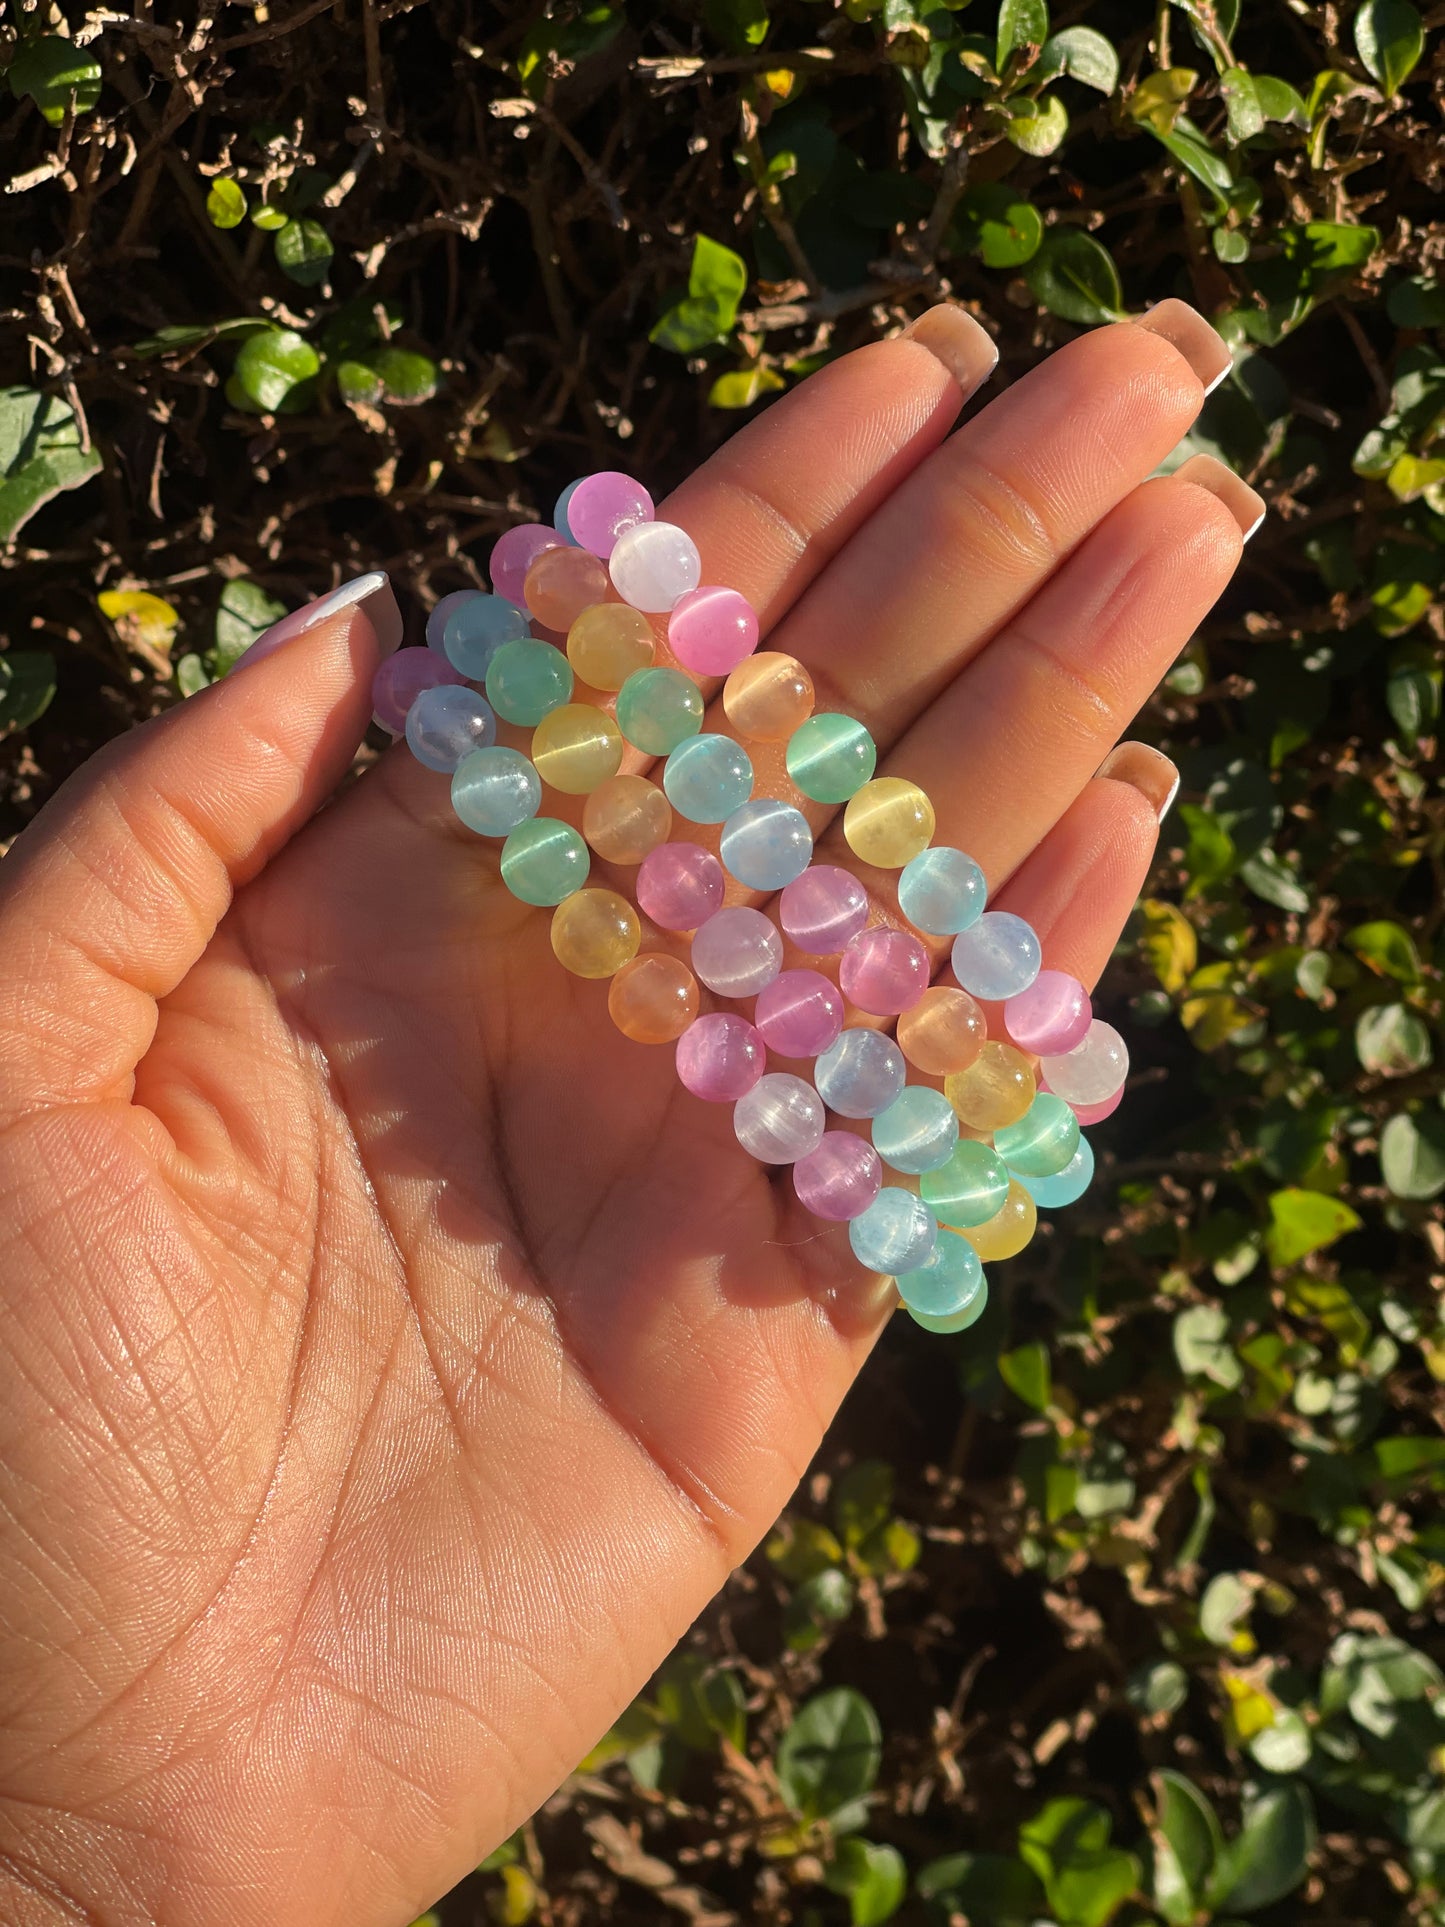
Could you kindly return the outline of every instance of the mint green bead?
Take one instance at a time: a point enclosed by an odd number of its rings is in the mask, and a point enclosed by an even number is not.
[[[486,674],[486,696],[499,717],[516,725],[535,726],[550,712],[570,700],[574,682],[573,670],[564,653],[552,644],[533,638],[505,642],[493,655]]]
[[[688,738],[669,754],[663,767],[662,783],[665,794],[677,815],[696,823],[722,823],[750,798],[754,771],[746,751],[733,739],[713,734],[704,734]]]
[[[945,1231],[940,1234],[933,1251],[924,1264],[895,1278],[902,1303],[913,1319],[927,1330],[943,1333],[961,1331],[977,1321],[987,1302],[987,1288],[979,1255],[962,1235]]]
[[[972,1228],[988,1221],[1002,1208],[1009,1192],[1009,1174],[1001,1158],[987,1145],[969,1138],[959,1142],[945,1164],[921,1177],[920,1193],[943,1223],[956,1227]]]
[[[994,1133],[994,1148],[1005,1164],[1022,1175],[1047,1177],[1063,1171],[1070,1163],[1078,1150],[1080,1131],[1077,1115],[1063,1099],[1051,1093],[1038,1093],[1022,1119]]]
[[[876,745],[865,727],[851,717],[837,713],[821,713],[803,722],[787,742],[786,771],[798,790],[813,801],[836,804],[847,802],[874,774],[877,758]]]
[[[616,721],[627,742],[649,755],[666,756],[680,744],[700,732],[704,715],[704,700],[698,685],[685,672],[669,667],[650,667],[636,671],[625,680],[616,699]]]
[[[503,845],[500,861],[502,881],[516,898],[531,905],[554,906],[586,884],[590,866],[590,855],[586,843],[576,830],[558,819],[535,817],[513,830]]]
[[[873,1144],[883,1161],[895,1169],[914,1176],[933,1171],[946,1163],[958,1142],[958,1119],[947,1099],[932,1087],[909,1084],[887,1108],[873,1119],[871,1130]]]

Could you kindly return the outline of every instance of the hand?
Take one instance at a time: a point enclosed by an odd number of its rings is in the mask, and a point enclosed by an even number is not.
[[[454,821],[445,782],[398,749],[324,810],[367,724],[371,669],[401,631],[388,589],[306,629],[93,760],[43,812],[0,869],[0,1333],[5,1355],[0,1541],[10,1586],[1,1665],[0,1912],[18,1927],[82,1920],[186,1927],[387,1926],[407,1920],[521,1821],[577,1762],[779,1512],[888,1312],[892,1295],[735,1145],[728,1111],[681,1092],[670,1053],[614,1034],[600,986],[568,978],[550,956],[547,915],[518,906],[498,884],[494,851]],[[976,855],[1003,903],[1036,924],[1051,963],[1094,981],[1144,880],[1174,773],[1156,752],[1114,743],[1230,576],[1261,503],[1207,457],[1153,481],[1227,357],[1200,317],[1171,303],[1074,341],[948,436],[957,410],[994,363],[986,335],[956,309],[833,363],[731,440],[664,508],[699,540],[706,579],[740,587],[817,680],[820,704],[860,715],[893,768],[932,794],[940,838]]]

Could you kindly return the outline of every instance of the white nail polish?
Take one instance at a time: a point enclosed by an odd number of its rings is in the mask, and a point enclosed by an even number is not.
[[[1232,371],[1233,365],[1231,360],[1205,387],[1203,392],[1206,399],[1222,384]]]
[[[1265,518],[1267,511],[1263,509],[1247,529],[1243,531],[1242,542],[1248,542],[1261,526]]]
[[[1157,820],[1162,824],[1177,798],[1181,785],[1181,776],[1176,773],[1173,783],[1163,802],[1157,809]]]
[[[373,571],[341,585],[329,594],[288,614],[257,637],[237,661],[232,671],[263,659],[284,644],[309,631],[345,609],[364,603],[389,588],[389,578],[383,571]],[[395,638],[383,637],[383,647],[395,646]]]

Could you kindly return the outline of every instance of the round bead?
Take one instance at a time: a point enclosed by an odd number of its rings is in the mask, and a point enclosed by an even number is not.
[[[921,1178],[920,1192],[943,1224],[961,1228],[984,1224],[998,1213],[1007,1198],[1010,1178],[1003,1161],[991,1147],[977,1140],[965,1139],[957,1143],[947,1161]]]
[[[838,866],[814,864],[783,890],[779,907],[780,919],[785,933],[802,950],[813,955],[838,954],[866,926],[869,908],[867,894],[858,879]]]
[[[635,865],[670,837],[673,813],[662,791],[645,777],[629,774],[609,777],[588,795],[583,811],[582,832],[596,853],[606,861],[622,865]]]
[[[1040,1056],[1066,1053],[1082,1040],[1092,1017],[1089,996],[1078,979],[1057,970],[1041,970],[1031,986],[1006,1000],[1003,1015],[1008,1035],[1020,1048]]]
[[[533,617],[546,629],[565,633],[583,610],[601,601],[608,588],[608,573],[602,561],[582,548],[566,546],[542,551],[528,569],[524,584],[524,600]]]
[[[705,707],[701,690],[691,678],[679,670],[666,667],[650,667],[637,671],[624,682],[616,700],[617,722],[628,742],[648,755],[665,756],[701,730]]]
[[[757,613],[737,590],[704,584],[680,597],[669,615],[668,642],[679,663],[699,676],[724,677],[756,649],[760,634]]]
[[[955,935],[974,924],[983,911],[987,900],[987,883],[981,868],[971,857],[948,845],[924,849],[906,863],[898,880],[898,902],[903,915],[918,929],[933,935]]]
[[[568,511],[571,500],[585,478],[579,478],[567,485],[558,497],[554,507],[552,525],[565,542],[577,546],[577,538],[573,535],[568,518]]]
[[[994,1148],[1016,1176],[1051,1177],[1066,1168],[1076,1153],[1080,1137],[1079,1125],[1075,1114],[1062,1099],[1050,1093],[1039,1093],[1022,1119],[995,1132]]]
[[[943,1094],[924,1085],[907,1086],[887,1109],[872,1120],[872,1140],[884,1162],[901,1172],[917,1176],[945,1165],[958,1142],[959,1130],[957,1117]]]
[[[529,634],[526,611],[502,597],[478,592],[454,601],[443,622],[441,630],[441,652],[462,675],[473,681],[484,681],[493,656],[504,643],[523,639]]]
[[[1073,1204],[1087,1190],[1095,1174],[1095,1158],[1089,1141],[1081,1136],[1072,1159],[1061,1171],[1047,1176],[1032,1176],[1021,1171],[1017,1174],[1019,1183],[1028,1191],[1038,1209],[1060,1209]]]
[[[790,884],[808,868],[813,852],[813,835],[806,818],[796,808],[772,798],[755,798],[744,803],[727,818],[721,831],[720,852],[724,865],[739,882],[752,889],[773,892]]]
[[[936,824],[932,802],[918,786],[899,777],[876,778],[853,795],[844,812],[843,833],[850,848],[860,860],[881,868],[900,868],[929,845]]]
[[[884,1187],[870,1206],[849,1224],[849,1241],[855,1257],[869,1270],[892,1276],[917,1269],[927,1261],[935,1246],[938,1235],[937,1223],[929,1207],[910,1192],[897,1187]]]
[[[1003,1001],[1027,989],[1038,976],[1041,962],[1041,948],[1037,935],[1025,920],[1009,912],[987,911],[977,921],[955,939],[952,952],[952,967],[961,987],[976,997],[991,1001]]]
[[[793,1183],[798,1200],[812,1215],[829,1222],[847,1222],[857,1217],[871,1205],[881,1191],[882,1167],[876,1152],[867,1141],[848,1132],[827,1131],[816,1149],[793,1166]]]
[[[917,1324],[934,1333],[950,1333],[961,1331],[976,1323],[987,1303],[987,1288],[980,1258],[968,1241],[952,1233],[941,1233],[928,1260],[921,1266],[894,1279],[904,1307]]]
[[[838,977],[845,996],[859,1009],[876,1015],[897,1015],[917,1002],[929,987],[930,961],[923,944],[909,933],[876,925],[853,938],[843,951]]]
[[[692,1094],[707,1101],[734,1102],[748,1092],[764,1074],[766,1051],[762,1038],[752,1025],[733,1012],[707,1014],[694,1020],[677,1040],[676,1065],[679,1080]]]
[[[785,970],[758,994],[753,1017],[770,1050],[785,1058],[813,1058],[831,1047],[841,1034],[845,1010],[843,995],[835,984],[820,973],[806,969]]]
[[[964,1228],[960,1235],[972,1244],[982,1262],[989,1263],[1013,1257],[1023,1250],[1032,1238],[1037,1222],[1037,1212],[1034,1200],[1017,1180],[1011,1180],[1005,1201],[994,1217],[977,1226]]]
[[[760,741],[787,740],[813,711],[814,685],[806,669],[795,658],[778,652],[765,652],[745,658],[729,675],[722,691],[723,709],[729,721],[742,737]]]
[[[448,592],[438,600],[427,617],[425,632],[427,646],[437,653],[445,655],[443,638],[445,622],[452,610],[481,592],[473,589]]]
[[[1110,1097],[1092,1105],[1078,1104],[1071,1105],[1082,1127],[1086,1128],[1103,1121],[1118,1109],[1122,1101],[1125,1087],[1121,1084],[1120,1088]]]
[[[529,638],[503,644],[493,656],[486,675],[486,693],[499,718],[510,723],[534,727],[552,710],[568,702],[573,690],[573,673],[565,655],[551,643]]]
[[[529,759],[514,749],[494,745],[470,752],[459,764],[452,777],[451,798],[455,813],[464,825],[480,835],[506,837],[523,822],[535,815],[541,804],[542,783]]]
[[[573,483],[566,510],[569,531],[582,548],[603,559],[610,557],[619,538],[626,532],[654,519],[654,504],[647,490],[632,478],[618,471],[601,471]]]
[[[534,817],[520,825],[505,839],[499,864],[504,885],[521,901],[537,906],[554,906],[586,884],[591,859],[582,838],[571,826],[555,818]]]
[[[1070,1104],[1095,1106],[1112,1097],[1122,1088],[1128,1073],[1129,1057],[1124,1040],[1112,1026],[1094,1018],[1081,1042],[1066,1054],[1045,1056],[1041,1068],[1050,1090]]]
[[[798,790],[811,800],[832,804],[847,802],[873,775],[877,758],[876,745],[866,728],[850,716],[825,712],[804,720],[789,739],[786,754],[787,773]]]
[[[815,1089],[803,1079],[787,1073],[767,1073],[734,1106],[734,1130],[739,1142],[753,1157],[768,1165],[791,1164],[815,1151],[824,1136],[825,1108]]]
[[[844,1030],[834,1044],[817,1058],[814,1068],[814,1081],[827,1106],[840,1115],[853,1118],[873,1118],[889,1107],[904,1089],[907,1069],[901,1053],[892,1039],[877,1031],[857,1028]]]
[[[641,955],[624,964],[612,979],[608,991],[609,1014],[620,1032],[633,1041],[654,1044],[676,1041],[698,1015],[699,993],[695,978],[683,962],[663,953]]]
[[[725,997],[743,997],[757,994],[780,974],[783,942],[771,920],[760,911],[743,906],[721,908],[696,929],[692,942],[691,966],[703,985]]]
[[[634,607],[652,613],[670,612],[681,598],[699,585],[701,573],[700,555],[691,537],[673,524],[650,521],[636,525],[620,535],[610,553],[609,565],[612,583],[622,600]],[[571,514],[575,527],[578,498],[574,498]]]
[[[945,1078],[944,1092],[962,1122],[976,1130],[996,1131],[1016,1122],[1027,1112],[1037,1089],[1030,1059],[1007,1042],[989,1041],[968,1069]]]
[[[519,605],[523,603],[525,578],[532,563],[543,550],[562,546],[562,539],[554,529],[541,524],[523,524],[506,531],[495,544],[488,559],[487,571],[494,594]]]
[[[589,795],[599,784],[616,775],[625,747],[613,717],[590,704],[566,703],[550,711],[534,729],[531,747],[533,762],[544,781],[563,794]]]
[[[610,977],[637,954],[641,938],[640,922],[633,907],[622,895],[604,888],[579,889],[557,906],[551,922],[551,945],[559,961],[573,974],[586,978]]]
[[[403,735],[410,706],[423,690],[439,686],[460,684],[463,679],[453,667],[434,652],[424,647],[400,648],[384,659],[375,672],[371,692],[374,716],[377,723],[395,736]]]
[[[656,648],[651,627],[644,614],[621,603],[597,603],[583,610],[573,621],[567,635],[566,652],[578,679],[596,689],[609,692],[619,691],[630,676],[651,666]]]
[[[407,743],[416,759],[430,769],[450,774],[470,750],[486,747],[495,740],[496,720],[491,708],[480,695],[464,686],[443,684],[424,689],[415,697],[407,713],[405,732]]]
[[[927,1075],[943,1077],[965,1069],[975,1060],[988,1038],[984,1013],[970,995],[949,986],[938,985],[927,989],[917,1003],[900,1015],[896,1030],[897,1040],[908,1062]]]
[[[723,869],[715,856],[696,844],[673,842],[661,845],[643,859],[636,878],[636,895],[639,908],[659,927],[670,931],[693,931],[705,922],[722,906],[725,884]]]
[[[663,788],[674,810],[689,821],[704,823],[722,823],[749,798],[753,779],[752,763],[741,746],[729,738],[711,734],[693,736],[668,754],[663,771]]]

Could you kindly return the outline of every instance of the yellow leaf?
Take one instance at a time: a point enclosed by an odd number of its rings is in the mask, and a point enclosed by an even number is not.
[[[537,1909],[537,1888],[531,1876],[521,1865],[512,1864],[501,1868],[502,1893],[491,1898],[490,1911],[502,1927],[523,1927]]]
[[[768,90],[781,100],[787,100],[792,93],[796,82],[796,73],[787,67],[765,71],[762,78]]]
[[[1177,906],[1162,900],[1150,899],[1139,905],[1146,927],[1140,942],[1140,948],[1162,987],[1171,994],[1180,991],[1196,969],[1198,956],[1197,937],[1193,926]]]
[[[100,610],[114,625],[122,641],[157,660],[167,658],[179,623],[178,612],[164,599],[145,591],[107,591],[97,597]]]
[[[1221,1671],[1221,1680],[1230,1701],[1230,1716],[1235,1735],[1240,1744],[1245,1744],[1257,1734],[1275,1724],[1276,1704],[1256,1683],[1244,1675]]]
[[[1174,67],[1156,72],[1140,83],[1128,100],[1127,111],[1134,120],[1150,126],[1163,135],[1171,132],[1182,108],[1198,77],[1192,68]]]

